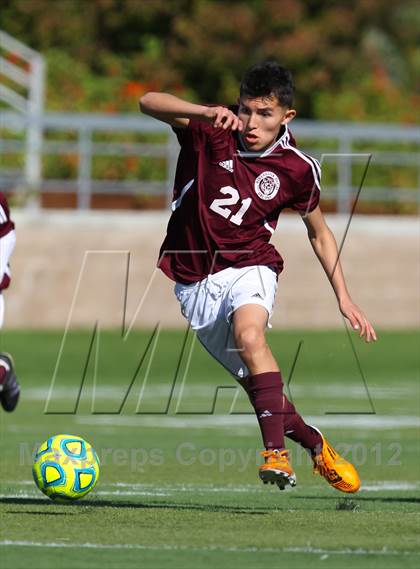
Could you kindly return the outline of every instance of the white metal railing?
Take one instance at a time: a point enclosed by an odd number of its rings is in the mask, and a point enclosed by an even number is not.
[[[22,138],[29,129],[34,128],[41,132],[48,132],[48,137],[44,136],[40,151],[44,155],[55,155],[76,154],[78,166],[77,177],[63,180],[40,178],[38,189],[46,192],[53,191],[77,191],[77,204],[80,209],[89,209],[92,193],[107,193],[166,194],[170,200],[178,150],[177,142],[169,127],[157,121],[138,114],[113,115],[80,113],[45,113],[41,115],[28,114],[24,115],[8,111],[1,114],[1,124],[8,133],[8,137],[0,136],[0,155],[23,153],[28,150]],[[344,214],[351,206],[351,201],[358,189],[352,173],[352,166],[357,162],[366,161],[368,154],[373,152],[372,162],[376,165],[380,164],[390,168],[405,166],[417,169],[417,187],[372,187],[367,183],[360,197],[361,201],[404,201],[420,204],[420,187],[419,132],[415,126],[341,123],[295,120],[292,129],[303,149],[326,163],[335,162],[337,169],[337,185],[323,188],[323,196],[337,201],[338,211]],[[166,165],[165,180],[161,182],[144,180],[118,180],[94,179],[92,175],[92,160],[99,156],[123,156],[164,157]],[[129,134],[166,133],[166,143],[143,143],[118,140],[103,142],[94,139],[100,133]],[[0,187],[12,189],[21,186],[26,187],[26,180],[22,172],[11,172],[9,177],[0,162]],[[310,149],[313,140],[334,142],[335,150]],[[385,151],[369,151],[369,144],[378,143],[392,143],[395,149]],[[60,136],[64,133],[75,133],[75,140],[51,139],[55,132]],[[362,152],[355,150],[355,145],[363,141],[368,150]],[[403,147],[411,144],[410,151]],[[15,138],[9,136],[15,132]]]
[[[0,29],[0,74],[9,80],[9,85],[0,84],[0,101],[31,118],[28,122],[26,130],[25,167],[24,171],[26,186],[33,189],[39,187],[41,180],[41,165],[42,127],[39,120],[43,113],[44,103],[45,65],[43,56]],[[22,95],[19,88],[23,88],[26,95]]]

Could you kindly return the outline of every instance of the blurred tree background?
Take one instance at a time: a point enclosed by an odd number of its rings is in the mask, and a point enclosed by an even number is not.
[[[417,1],[361,0],[342,1],[326,0],[93,0],[2,0],[0,28],[43,53],[48,63],[47,106],[50,110],[118,112],[137,112],[137,98],[147,90],[166,90],[198,101],[231,103],[237,99],[238,83],[244,70],[261,59],[274,58],[290,68],[294,74],[297,90],[296,104],[300,117],[336,120],[415,122],[419,98],[415,93],[415,84],[420,68],[420,52],[417,46],[420,27],[420,6]]]

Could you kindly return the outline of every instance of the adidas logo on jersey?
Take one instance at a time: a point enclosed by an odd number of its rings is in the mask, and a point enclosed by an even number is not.
[[[229,172],[233,172],[233,160],[227,160],[219,162],[219,166],[229,171]]]

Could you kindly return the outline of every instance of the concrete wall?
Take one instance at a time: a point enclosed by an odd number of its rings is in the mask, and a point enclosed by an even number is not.
[[[98,317],[104,327],[121,326],[128,254],[130,252],[130,268],[128,284],[127,321],[131,320],[148,286],[149,290],[141,305],[134,326],[151,328],[159,319],[163,325],[175,327],[185,325],[172,292],[173,284],[155,269],[156,258],[165,230],[168,213],[137,213],[115,214],[96,212],[85,214],[79,212],[27,213],[14,212],[18,241],[12,260],[13,281],[6,294],[6,328],[64,328],[71,312],[71,326],[91,326]],[[360,305],[377,327],[416,327],[419,323],[419,219],[383,217],[354,217],[343,250],[342,259],[349,288],[355,302]],[[308,242],[304,225],[298,216],[283,215],[273,241],[285,259],[285,270],[281,276],[273,321],[274,327],[284,328],[343,327],[330,286]],[[338,240],[342,237],[348,219],[332,215],[328,221]]]

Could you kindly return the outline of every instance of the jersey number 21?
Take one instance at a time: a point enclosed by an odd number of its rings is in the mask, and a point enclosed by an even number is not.
[[[221,193],[230,197],[214,199],[210,206],[210,209],[238,226],[242,223],[244,215],[251,205],[252,198],[246,198],[242,200],[240,209],[234,214],[228,206],[235,206],[240,200],[240,196],[238,191],[234,188],[230,186],[225,186],[220,189]]]

